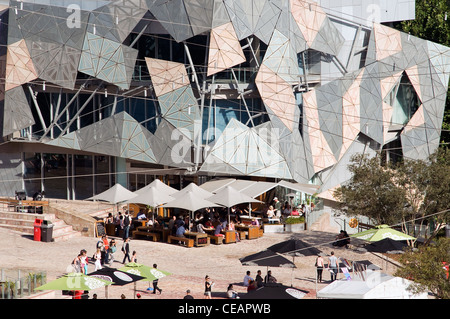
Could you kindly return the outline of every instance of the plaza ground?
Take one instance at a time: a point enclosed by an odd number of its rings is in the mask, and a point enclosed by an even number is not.
[[[159,287],[163,289],[162,294],[152,294],[148,292],[149,282],[142,281],[136,282],[136,289],[143,299],[182,299],[187,289],[191,289],[191,294],[197,299],[203,299],[204,279],[207,274],[216,283],[212,291],[212,298],[226,298],[226,289],[231,282],[240,294],[246,293],[246,288],[242,284],[246,271],[250,270],[252,276],[256,276],[257,270],[261,270],[264,277],[267,271],[267,267],[251,266],[243,266],[238,259],[260,251],[272,245],[294,237],[312,245],[328,255],[334,250],[336,256],[352,261],[368,260],[382,269],[384,273],[392,274],[395,270],[395,266],[385,262],[378,256],[367,252],[363,253],[354,249],[338,248],[331,245],[336,234],[332,233],[306,230],[300,233],[265,233],[263,237],[252,240],[244,240],[238,243],[188,248],[172,244],[133,239],[130,243],[130,251],[137,251],[137,262],[150,266],[156,263],[160,269],[170,272],[171,276],[160,279]],[[3,229],[0,229],[2,244],[0,248],[0,268],[12,271],[20,268],[22,273],[43,271],[47,272],[47,281],[53,280],[65,273],[71,271],[71,263],[81,249],[86,249],[89,257],[93,255],[98,238],[90,237],[77,237],[61,242],[35,242],[31,236]],[[330,274],[324,271],[322,283],[315,283],[315,256],[303,257],[286,257],[294,262],[297,268],[269,268],[280,283],[307,291],[309,292],[303,299],[316,299],[316,292],[330,283]],[[129,298],[135,298],[133,284],[122,286],[110,286],[107,293],[109,299],[119,299],[122,294]],[[110,267],[117,268],[122,267],[123,254],[120,250],[122,239],[117,238],[118,251],[114,254],[116,261]],[[89,292],[89,299],[95,292],[100,300],[105,298],[106,290],[102,288]],[[51,298],[68,298],[57,291]],[[90,263],[88,272],[94,271],[94,265]],[[337,278],[342,278],[342,272]]]

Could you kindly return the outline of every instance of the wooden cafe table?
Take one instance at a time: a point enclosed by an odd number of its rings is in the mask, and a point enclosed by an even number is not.
[[[207,246],[210,244],[210,239],[208,236],[208,234],[204,233],[194,232],[186,231],[184,234],[185,237],[189,238],[194,239],[194,246],[198,247]]]
[[[245,231],[247,234],[247,239],[255,239],[259,238],[259,226],[245,225],[236,224],[234,228],[238,231]]]

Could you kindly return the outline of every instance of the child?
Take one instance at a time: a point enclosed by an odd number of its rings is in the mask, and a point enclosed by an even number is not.
[[[81,268],[80,270],[82,273],[83,271],[86,276],[88,272],[88,259],[86,250],[82,249],[80,253],[81,254],[80,261],[80,266]]]
[[[95,265],[95,271],[100,270],[98,269],[102,269],[101,262],[101,249],[99,248],[97,248],[95,255],[94,253]]]

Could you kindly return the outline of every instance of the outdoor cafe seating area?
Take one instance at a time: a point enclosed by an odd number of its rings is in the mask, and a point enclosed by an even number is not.
[[[133,239],[145,240],[180,245],[187,247],[201,247],[213,244],[217,245],[236,243],[242,240],[249,240],[256,239],[264,235],[262,225],[251,225],[251,218],[243,218],[241,223],[234,224],[234,230],[225,229],[221,230],[219,236],[215,236],[216,227],[213,226],[204,228],[204,233],[196,231],[196,226],[198,222],[191,223],[191,227],[184,232],[183,237],[179,237],[175,235],[175,231],[173,227],[169,227],[170,218],[164,218],[158,217],[155,219],[151,218],[139,219],[134,219],[130,233]],[[124,234],[119,225],[111,224],[106,224],[106,231],[108,236],[117,236],[121,237]],[[185,223],[189,223],[189,218],[185,218]],[[237,216],[233,215],[229,217],[235,218]],[[213,223],[217,226],[219,222]]]
[[[132,192],[118,184],[106,191],[89,199],[105,201],[133,212],[134,219],[129,234],[134,238],[176,244],[181,244],[187,247],[200,247],[212,244],[225,244],[236,243],[242,240],[250,240],[260,238],[264,233],[263,222],[270,223],[279,223],[281,220],[267,220],[260,209],[267,206],[260,196],[269,190],[279,186],[295,189],[299,185],[275,183],[246,181],[224,180],[201,187],[192,182],[181,190],[175,189],[155,178],[152,183],[138,190]],[[119,236],[120,229],[118,220],[109,224],[115,223],[115,225],[104,225],[108,234]],[[179,224],[178,218],[182,220],[183,230],[182,234],[177,234],[176,229]],[[200,230],[197,226],[200,222],[203,226]],[[132,211],[129,207],[135,207]],[[312,189],[307,191],[312,193]],[[161,214],[164,209],[165,214]]]
[[[266,206],[264,202],[256,199],[258,194],[250,195],[229,185],[223,185],[218,189],[211,191],[192,183],[179,191],[157,180],[134,192],[130,191],[118,184],[106,191],[89,199],[106,201],[129,210],[130,206],[137,207],[138,213],[131,214],[134,218],[129,234],[134,238],[182,245],[189,247],[200,247],[212,244],[218,245],[236,243],[242,240],[252,240],[263,236],[264,232],[262,216],[257,214],[257,206]],[[108,235],[120,236],[120,222],[110,220],[109,225],[105,222],[105,228]],[[183,231],[181,235],[175,232],[179,224],[178,219],[182,219]],[[200,231],[197,227],[199,223],[204,224]],[[166,208],[164,216],[171,217],[162,217],[161,211]],[[268,185],[272,189],[275,184]]]

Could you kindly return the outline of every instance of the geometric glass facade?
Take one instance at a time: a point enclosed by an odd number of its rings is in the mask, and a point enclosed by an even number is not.
[[[403,33],[374,20],[349,18],[311,0],[144,0],[91,1],[73,0],[68,6],[65,1],[13,0],[0,12],[2,49],[0,71],[5,81],[0,86],[0,131],[3,142],[0,148],[2,160],[12,164],[0,166],[0,176],[6,181],[0,184],[0,195],[10,196],[19,188],[25,189],[29,195],[42,188],[50,198],[84,199],[101,192],[118,182],[134,191],[161,176],[180,188],[186,180],[202,181],[215,175],[260,179],[284,179],[302,183],[317,182],[323,197],[350,177],[346,169],[352,154],[364,152],[369,155],[395,144],[401,156],[424,159],[438,147],[450,72],[450,48]]]

